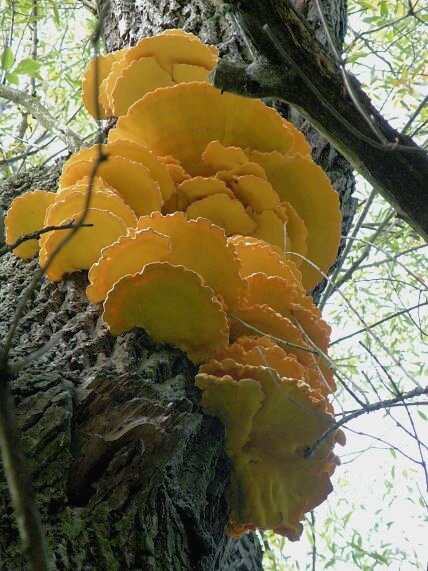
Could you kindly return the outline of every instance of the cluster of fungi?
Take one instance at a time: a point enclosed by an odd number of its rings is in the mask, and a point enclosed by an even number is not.
[[[15,199],[6,217],[6,242],[12,243],[21,235],[48,226],[66,225],[80,218],[90,190],[90,199],[84,227],[78,229],[58,253],[58,246],[70,230],[51,230],[14,248],[15,255],[30,259],[38,251],[41,266],[57,252],[45,275],[54,282],[74,271],[88,270],[87,298],[93,303],[103,303],[103,319],[114,336],[136,327],[144,328],[154,341],[180,347],[199,368],[195,383],[202,391],[202,408],[207,414],[219,417],[225,426],[225,446],[232,468],[228,497],[230,512],[228,532],[235,537],[254,529],[272,529],[294,541],[301,536],[303,515],[321,503],[332,489],[330,478],[339,462],[333,451],[335,442],[344,443],[341,430],[324,439],[309,459],[304,453],[335,422],[329,397],[336,388],[327,355],[330,330],[307,292],[318,284],[337,256],[341,219],[338,197],[323,170],[310,159],[310,148],[300,131],[260,101],[220,92],[208,83],[208,75],[217,62],[217,49],[180,30],[169,30],[157,36],[142,39],[136,46],[96,58],[91,64],[83,81],[83,101],[92,116],[119,117],[105,144],[82,149],[65,162],[56,193],[35,190]],[[95,178],[91,174],[100,152],[108,159],[98,163]]]

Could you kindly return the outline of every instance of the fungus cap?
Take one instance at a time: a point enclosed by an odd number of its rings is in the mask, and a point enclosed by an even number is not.
[[[238,177],[231,181],[230,185],[235,195],[246,207],[248,206],[252,208],[255,212],[260,213],[267,209],[272,209],[279,205],[280,200],[276,191],[274,191],[270,183],[265,179],[252,175],[243,175]]]
[[[234,146],[227,147],[223,145],[217,140],[210,142],[202,153],[202,159],[204,163],[211,167],[216,171],[228,169],[232,169],[235,165],[248,162],[248,157],[244,150],[238,147],[232,147]]]
[[[342,219],[338,195],[323,170],[308,158],[298,155],[285,157],[276,152],[264,153],[253,151],[250,155],[251,160],[260,164],[265,170],[269,180],[281,199],[290,203],[304,222],[308,231],[307,244],[307,258],[316,265],[320,267],[326,273],[336,258],[340,240]],[[302,278],[305,289],[310,290],[318,284],[323,278],[322,274],[304,260],[301,266]]]
[[[21,236],[40,230],[44,227],[44,221],[46,212],[49,207],[55,200],[55,194],[41,190],[35,190],[24,194],[14,199],[5,217],[5,238],[8,245],[12,244]],[[25,241],[12,251],[18,257],[25,259],[29,259],[33,257],[39,249],[39,245],[37,239]]]
[[[84,105],[90,114],[95,118],[97,118],[97,95],[99,95],[101,85],[108,75],[114,62],[119,61],[123,56],[125,49],[107,54],[98,56],[91,61],[89,67],[85,73],[83,78],[82,89],[82,97]],[[105,119],[107,116],[104,109],[98,104],[101,119]]]
[[[69,194],[76,191],[84,192],[87,193],[90,187],[91,191],[102,190],[111,192],[119,196],[119,194],[112,186],[105,182],[102,178],[98,177],[93,177],[92,182],[90,176],[85,176],[77,182],[65,187],[59,187],[57,190],[57,195],[56,200],[58,200],[60,194],[62,200]]]
[[[163,200],[158,183],[152,178],[148,169],[141,164],[124,158],[119,156],[112,156],[98,165],[97,174],[101,177],[109,184],[114,187],[126,203],[130,206],[137,216],[140,216],[155,211],[160,210]],[[61,187],[69,186],[91,173],[94,165],[95,159],[87,160],[78,161],[70,165],[68,169],[61,175],[59,183]]]
[[[198,200],[200,200],[214,194],[226,194],[229,198],[233,199],[235,194],[228,188],[224,182],[214,177],[199,177],[201,176],[188,179],[180,183],[177,187],[177,192],[182,195],[185,200],[186,206]]]
[[[229,369],[225,369],[222,365],[222,361],[231,360],[240,365],[260,366],[269,367],[276,371],[280,377],[299,379],[306,380],[305,372],[306,368],[298,362],[294,355],[287,354],[285,350],[268,338],[257,338],[253,338],[253,347],[244,346],[240,338],[217,353],[212,360],[200,367],[200,372],[222,376]],[[266,339],[270,342],[267,347],[265,341]]]
[[[85,220],[85,224],[92,224],[92,226],[80,228],[61,249],[50,264],[46,272],[47,277],[52,281],[59,281],[65,274],[84,269],[88,269],[99,259],[102,249],[116,240],[126,232],[126,226],[122,219],[116,215],[104,210],[89,208]],[[56,230],[42,235],[39,260],[42,267],[46,264],[51,254],[56,251],[60,244],[71,230]],[[83,212],[76,212],[68,219],[61,221],[61,225],[78,219]]]
[[[115,128],[109,132],[109,141],[124,139],[139,142],[147,146],[157,155],[171,155],[177,158],[187,172],[194,176],[212,174],[213,170],[202,161],[202,154],[210,142],[218,140],[225,146],[236,146],[264,151],[277,150],[282,153],[287,153],[294,145],[294,138],[277,112],[265,106],[261,101],[249,99],[228,93],[223,93],[205,83],[192,82],[179,84],[169,88],[162,88],[147,94],[130,108],[126,116],[120,117]]]
[[[74,213],[82,211],[85,205],[87,198],[87,189],[77,187],[73,192],[62,193],[58,195],[56,201],[47,209],[45,219],[45,226],[58,225],[61,220],[70,219]],[[122,200],[120,196],[111,192],[102,190],[92,190],[90,197],[90,207],[96,209],[109,211],[118,216],[122,219],[126,227],[134,228],[137,224],[137,219],[132,209]]]
[[[138,229],[149,228],[169,237],[171,244],[171,250],[166,261],[175,265],[182,265],[195,272],[202,277],[204,284],[208,285],[221,300],[230,308],[234,307],[238,304],[243,292],[244,283],[239,274],[239,263],[234,250],[227,242],[223,229],[202,218],[189,221],[183,213],[177,212],[171,215],[163,216],[159,213],[154,213],[150,216],[139,218]]]
[[[256,226],[255,223],[247,213],[239,200],[231,198],[226,194],[214,194],[193,202],[186,210],[186,214],[189,219],[195,219],[201,217],[206,218],[218,226],[224,228],[226,235],[241,234],[248,234],[252,232]]]
[[[296,326],[287,318],[276,312],[266,304],[260,305],[255,304],[250,306],[244,303],[236,309],[230,317],[231,340],[235,340],[242,335],[250,335],[269,336],[288,353],[294,354],[300,363],[306,366],[313,366],[313,351],[305,341],[302,334]]]
[[[192,34],[171,33],[168,31],[148,38],[143,38],[133,47],[128,49],[125,54],[125,60],[129,62],[143,58],[154,57],[162,68],[172,75],[175,63],[185,63],[211,70],[216,64],[218,55],[215,47],[203,44],[197,37]]]
[[[239,535],[250,529],[272,529],[294,540],[298,539],[302,530],[301,521],[305,513],[323,501],[332,488],[329,478],[339,462],[332,450],[337,438],[334,434],[324,442],[314,456],[308,461],[304,456],[305,450],[315,442],[335,420],[327,411],[327,404],[317,391],[312,391],[306,383],[292,379],[282,379],[271,370],[264,367],[238,366],[229,358],[229,363],[224,365],[225,374],[221,377],[204,373],[197,374],[196,383],[203,391],[202,404],[205,413],[218,415],[225,425],[227,452],[232,464],[232,476],[227,495],[230,508],[229,534]],[[235,408],[238,395],[241,401],[246,400],[251,406],[236,413]],[[223,383],[233,386],[237,397],[230,397],[231,389],[223,390]],[[258,383],[262,394],[255,391],[254,382]],[[251,392],[245,397],[245,391]]]
[[[277,276],[285,279],[289,283],[301,288],[304,293],[301,283],[301,275],[294,262],[294,261],[287,259],[281,249],[262,240],[252,237],[235,236],[228,238],[228,242],[233,245],[240,262],[241,267],[240,272],[242,277],[246,277],[252,274],[261,272],[269,276]]]
[[[181,266],[176,266],[163,262],[146,265],[142,272],[124,277],[116,283],[105,300],[103,316],[113,335],[118,335],[135,327],[143,327],[156,343],[168,343],[178,347],[187,353],[190,359],[196,363],[206,360],[216,351],[228,343],[228,327],[226,315],[221,302],[217,300],[211,288],[204,286],[201,279],[196,273]]]
[[[62,173],[66,173],[69,168],[76,162],[83,161],[93,160],[97,158],[101,149],[102,154],[111,157],[121,157],[137,163],[141,163],[149,172],[153,180],[158,183],[162,195],[165,200],[175,191],[175,187],[168,169],[166,165],[147,148],[137,143],[123,140],[118,140],[108,144],[96,145],[89,147],[85,147],[70,157],[63,166]]]
[[[89,269],[88,278],[90,283],[86,290],[87,296],[92,303],[96,303],[105,299],[108,293],[121,278],[127,275],[135,274],[143,270],[147,264],[166,260],[170,251],[170,239],[166,236],[150,229],[133,232],[122,236],[116,241],[102,250],[100,259]]]
[[[131,61],[121,72],[117,78],[111,93],[111,100],[112,112],[114,116],[118,117],[126,114],[131,105],[140,99],[147,93],[154,91],[160,87],[167,87],[175,85],[170,74],[164,69],[159,64],[154,57],[145,57],[140,59]]]

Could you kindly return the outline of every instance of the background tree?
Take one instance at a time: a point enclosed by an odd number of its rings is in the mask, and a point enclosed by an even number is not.
[[[222,535],[228,512],[223,497],[229,467],[222,451],[222,430],[217,421],[202,417],[197,408],[197,395],[191,382],[195,370],[179,351],[156,347],[140,332],[130,333],[114,341],[101,325],[97,307],[87,307],[83,276],[76,276],[59,285],[44,282],[32,296],[25,318],[20,322],[11,358],[16,362],[45,346],[45,350],[13,382],[26,448],[32,464],[34,482],[50,544],[55,549],[55,568],[172,568],[261,569],[261,545],[253,534],[237,541]],[[76,65],[83,69],[92,53],[79,45],[76,23],[83,13],[79,5],[38,4],[34,2],[11,2],[2,16],[5,32],[2,60],[3,84],[9,86],[21,76],[28,78],[27,86],[20,84],[31,96],[45,89],[48,97],[56,98],[57,122],[65,123],[74,115],[74,129],[89,140],[95,135],[85,113],[70,106],[79,101],[79,75]],[[408,306],[422,307],[423,299],[409,305],[409,290],[418,296],[424,293],[419,278],[421,258],[407,259],[399,255],[421,256],[421,244],[416,235],[385,208],[373,192],[367,199],[361,192],[357,225],[370,243],[348,240],[357,246],[347,251],[345,266],[337,268],[335,277],[355,306],[373,303],[380,290],[386,298],[385,280],[404,307],[400,315],[379,325],[395,350],[409,329],[403,320],[410,316],[423,331]],[[167,27],[183,27],[220,46],[221,53],[243,62],[251,62],[252,55],[230,13],[209,2],[143,2],[139,8],[120,2],[95,6],[85,2],[91,13],[103,12],[106,49],[116,49]],[[2,101],[5,111],[0,126],[6,134],[3,164],[8,179],[0,193],[1,207],[6,208],[12,197],[33,187],[55,188],[60,165],[51,167],[53,157],[66,151],[48,129],[42,129],[26,111],[16,120],[17,107]],[[336,356],[345,358],[357,389],[370,401],[397,394],[388,377],[398,366],[365,339],[364,358],[345,348]],[[292,115],[308,133],[314,147],[314,157],[322,163],[344,200],[345,234],[353,211],[351,170],[345,160],[299,118]],[[24,263],[7,254],[2,258],[0,291],[1,335],[6,335],[18,297],[30,280],[36,262]],[[318,554],[337,568],[338,560],[384,564],[401,555],[388,547],[372,554],[355,534],[329,558],[318,545]],[[3,484],[0,551],[5,568],[24,568],[7,491]],[[345,4],[327,1],[322,5],[339,50],[345,31]],[[322,43],[328,46],[328,39],[315,2],[297,3]],[[409,126],[423,133],[424,117],[416,92],[409,105]],[[422,15],[414,5],[395,26],[415,26],[415,30],[402,32],[405,38],[415,34]],[[340,527],[338,514],[322,527],[317,517],[317,528],[327,541]],[[47,22],[63,37],[55,46],[41,26]],[[415,65],[402,74],[404,82],[418,77],[416,52]],[[410,377],[420,378],[417,344]],[[406,272],[391,279],[390,273],[405,259]],[[377,276],[355,273],[375,262]],[[400,373],[400,391],[408,390],[412,382]],[[344,321],[343,300],[335,311],[337,322]],[[369,290],[354,278],[359,275],[369,275]],[[46,345],[57,331],[62,335],[56,346]],[[45,161],[46,166],[24,172],[26,166]],[[417,427],[409,427],[410,437],[417,447]],[[361,366],[366,366],[367,382],[361,383]],[[360,39],[351,52],[358,61]],[[339,394],[343,406],[356,407]],[[15,40],[20,33],[25,40],[19,47]],[[324,293],[324,304],[332,294],[331,288]],[[272,558],[268,538],[263,545]],[[373,243],[387,253],[378,255]],[[313,526],[308,528],[312,539],[316,537]],[[19,145],[9,143],[12,133]],[[311,558],[316,560],[317,551],[312,547]],[[383,280],[377,290],[373,280]],[[417,456],[418,467],[425,467]],[[371,360],[377,368],[367,366]]]

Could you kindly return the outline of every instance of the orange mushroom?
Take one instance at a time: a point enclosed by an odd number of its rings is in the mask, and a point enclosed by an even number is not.
[[[62,219],[70,219],[77,212],[83,210],[87,199],[87,189],[78,186],[73,192],[68,192],[57,195],[56,201],[47,209],[44,223],[45,226],[58,225]],[[90,204],[91,208],[109,211],[118,216],[122,219],[126,227],[134,228],[137,224],[137,219],[132,209],[122,200],[120,196],[111,192],[103,190],[92,190],[90,197]],[[74,187],[69,187],[70,191]]]
[[[175,266],[164,262],[145,265],[142,272],[124,277],[118,281],[110,291],[104,304],[103,318],[108,325],[113,335],[118,335],[135,327],[143,327],[156,343],[168,343],[178,347],[187,353],[190,359],[196,363],[207,360],[213,353],[228,343],[228,328],[227,319],[221,303],[210,288],[204,285],[198,274],[181,266]]]
[[[122,218],[108,211],[94,208],[89,208],[84,222],[93,226],[80,228],[58,252],[59,245],[72,230],[57,230],[44,234],[40,240],[40,252],[39,257],[40,265],[44,266],[54,253],[55,255],[45,273],[51,281],[59,281],[65,274],[84,269],[88,269],[99,259],[102,249],[116,240],[126,232],[126,226]],[[78,219],[82,212],[77,211],[68,219],[63,220],[59,223],[64,224]]]
[[[104,55],[100,55],[92,60],[88,69],[84,75],[82,86],[82,96],[83,102],[87,110],[95,118],[97,118],[97,106],[101,119],[106,118],[105,111],[102,106],[97,103],[101,85],[110,72],[113,64],[122,58],[125,50],[120,50],[115,52]]]
[[[138,142],[146,146],[159,156],[170,155],[176,157],[187,172],[193,176],[213,174],[213,169],[204,163],[202,155],[209,143],[217,140],[224,146],[236,146],[264,151],[276,150],[285,154],[294,146],[294,136],[277,112],[257,100],[253,100],[227,93],[223,93],[205,83],[179,83],[173,87],[161,88],[147,94],[130,108],[127,115],[120,117],[115,128],[109,132],[109,141],[124,139]]]
[[[272,308],[265,304],[261,305],[249,305],[244,303],[234,310],[230,317],[231,340],[235,340],[242,335],[262,335],[272,336],[273,340],[282,347],[289,353],[294,354],[301,364],[311,367],[313,363],[314,350],[306,343],[302,334],[298,328],[287,318],[276,312]]]
[[[286,258],[281,249],[265,242],[262,240],[251,237],[235,236],[229,238],[228,242],[233,245],[240,261],[241,267],[240,272],[242,277],[246,277],[254,273],[261,272],[269,276],[277,276],[283,278],[290,284],[296,285],[301,288],[301,275],[294,262]]]
[[[205,45],[195,36],[191,34],[172,33],[168,31],[149,38],[143,38],[134,46],[106,56],[101,56],[97,59],[99,68],[98,95],[104,111],[103,117],[114,115],[118,116],[126,113],[129,107],[147,93],[155,90],[160,87],[170,86],[183,82],[207,80],[209,71],[213,68],[217,60],[217,51],[215,47]],[[89,111],[95,116],[95,99],[97,91],[95,87],[95,61],[94,59],[85,75],[84,88],[84,101]]]
[[[41,190],[36,190],[24,194],[14,199],[7,213],[4,221],[5,227],[5,238],[8,245],[12,244],[21,236],[40,230],[45,226],[44,222],[46,211],[50,205],[54,202],[56,197],[54,193],[48,192]],[[25,259],[29,259],[33,257],[39,249],[39,245],[37,239],[25,241],[12,251],[18,257]]]
[[[231,480],[227,495],[230,509],[229,522],[229,534],[237,536],[254,529],[271,529],[296,541],[302,533],[301,521],[306,513],[321,503],[332,490],[330,478],[339,462],[333,451],[333,446],[339,439],[336,432],[325,440],[311,459],[305,459],[304,453],[333,423],[334,419],[328,412],[328,405],[318,392],[310,389],[305,382],[288,378],[282,378],[271,369],[265,367],[241,366],[229,359],[229,363],[223,362],[223,377],[203,372],[196,376],[196,385],[202,389],[202,407],[207,414],[219,416],[225,426],[226,438],[225,447],[232,464]]]
[[[66,187],[59,187],[57,190],[57,195],[56,200],[58,200],[58,196],[61,195],[61,199],[63,199],[69,194],[73,192],[78,191],[87,193],[91,188],[91,191],[101,190],[111,192],[118,195],[120,194],[110,185],[105,182],[102,178],[95,176],[92,180],[92,185],[90,176],[85,176],[77,182],[70,185]]]
[[[215,194],[224,194],[233,199],[235,194],[228,188],[224,182],[214,177],[195,177],[183,181],[177,186],[178,200],[178,205],[180,210],[185,210],[187,206],[194,202]]]
[[[255,273],[245,279],[248,285],[247,294],[247,301],[250,306],[268,304],[274,311],[287,318],[298,327],[304,335],[305,343],[310,347],[319,349],[320,353],[312,355],[312,367],[319,369],[320,374],[325,380],[325,389],[334,391],[336,387],[333,378],[333,374],[324,357],[328,349],[331,329],[321,317],[319,309],[315,307],[311,298],[304,293],[301,289],[288,283],[285,279],[276,276],[272,277],[262,273]],[[306,335],[310,340],[308,342]]]
[[[114,187],[126,203],[133,209],[137,216],[160,210],[163,200],[157,182],[153,180],[148,169],[140,163],[123,158],[119,156],[111,156],[98,165],[97,174],[109,184]],[[91,173],[94,166],[95,158],[91,160],[82,160],[72,163],[61,176],[59,183],[60,187],[64,187],[72,185]]]
[[[285,157],[278,152],[264,153],[255,151],[250,153],[250,159],[260,164],[264,169],[270,182],[282,200],[289,202],[303,221],[308,231],[306,257],[323,271],[327,272],[337,255],[341,231],[341,214],[338,195],[334,190],[328,178],[322,169],[309,159],[298,155]],[[303,283],[306,290],[310,290],[323,279],[323,275],[304,260],[301,266]]]
[[[195,219],[201,217],[207,218],[215,224],[225,229],[226,235],[241,234],[247,234],[252,232],[255,227],[255,223],[247,213],[240,201],[229,197],[227,194],[214,194],[194,202],[187,208],[186,213],[189,219]]]
[[[94,145],[91,147],[85,147],[70,157],[63,166],[62,173],[65,174],[72,165],[80,161],[91,161],[97,158],[100,151],[105,155],[109,157],[115,156],[124,158],[134,162],[141,163],[149,172],[152,179],[158,183],[164,200],[168,199],[171,194],[176,190],[168,169],[165,164],[148,149],[138,143],[122,140],[118,140],[112,143],[101,145]]]
[[[122,236],[115,242],[103,249],[99,260],[89,269],[88,278],[90,283],[86,291],[88,298],[93,304],[105,299],[108,293],[122,277],[140,272],[147,264],[166,260],[171,249],[170,239],[166,236],[150,229],[138,231]]]
[[[163,216],[159,213],[154,213],[150,216],[139,218],[138,229],[151,229],[169,237],[171,244],[171,250],[166,261],[172,264],[182,265],[200,275],[206,285],[213,289],[216,295],[230,308],[236,307],[242,295],[244,284],[239,274],[239,263],[233,247],[227,244],[226,238],[223,230],[202,218],[189,221],[183,213],[177,212],[172,215]]]
[[[204,163],[212,167],[216,171],[231,169],[236,165],[248,162],[248,157],[244,150],[238,147],[227,147],[223,145],[217,140],[210,142],[202,153],[202,159]]]

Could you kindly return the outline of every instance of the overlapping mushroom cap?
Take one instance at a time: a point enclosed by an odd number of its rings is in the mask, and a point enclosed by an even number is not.
[[[82,149],[65,161],[57,193],[35,191],[15,200],[6,218],[6,234],[9,245],[21,235],[49,225],[65,225],[80,219],[86,208],[85,227],[78,230],[62,249],[58,247],[71,230],[53,230],[16,248],[16,255],[29,258],[40,248],[40,264],[50,262],[46,276],[54,281],[73,271],[89,270],[87,296],[92,303],[104,302],[103,319],[114,336],[136,327],[144,328],[155,342],[172,344],[182,349],[196,363],[202,363],[195,383],[202,389],[202,405],[206,413],[219,416],[226,428],[226,450],[233,467],[228,494],[230,513],[229,534],[239,535],[255,528],[272,529],[294,540],[300,536],[303,515],[324,500],[331,489],[330,477],[338,461],[331,450],[335,442],[344,443],[340,431],[324,441],[310,461],[303,454],[333,422],[329,395],[336,389],[328,355],[330,330],[308,293],[330,268],[338,250],[341,219],[338,198],[324,172],[310,159],[310,147],[298,130],[261,102],[218,91],[205,81],[217,58],[217,50],[180,30],[169,30],[161,35],[141,40],[135,47],[97,58],[85,74],[83,102],[94,117],[101,105],[101,117],[120,116],[107,144]]]
[[[196,376],[196,385],[202,389],[202,407],[208,414],[219,416],[226,428],[226,450],[233,466],[228,496],[230,506],[229,533],[238,536],[247,531],[257,529],[271,529],[296,541],[302,533],[301,521],[306,513],[321,503],[332,490],[330,478],[338,462],[332,450],[339,435],[333,434],[323,442],[313,457],[309,460],[304,457],[305,450],[317,440],[334,421],[332,416],[328,413],[325,400],[304,382],[290,378],[281,378],[274,370],[258,366],[241,366],[231,359],[224,361],[221,375],[202,372]],[[210,370],[209,362],[202,370]]]
[[[43,228],[45,215],[48,208],[55,200],[55,194],[40,190],[30,192],[26,193],[16,198],[13,202],[5,217],[6,243],[13,244],[16,240],[22,236],[39,230]],[[25,242],[20,245],[13,251],[16,256],[22,258],[27,259],[31,258],[35,255],[39,248],[37,239],[33,239]]]
[[[93,117],[97,116],[95,99],[98,95],[101,118],[125,115],[132,104],[144,95],[161,87],[169,87],[183,82],[200,81],[207,81],[209,72],[216,64],[218,55],[216,47],[204,45],[195,35],[179,30],[168,30],[158,35],[148,38],[143,38],[134,46],[93,60],[83,79],[83,98],[86,108]],[[96,66],[98,64],[98,85],[95,84]]]
[[[114,336],[136,327],[143,327],[156,342],[172,344],[184,350],[195,363],[207,360],[216,351],[228,344],[228,324],[222,303],[216,298],[212,289],[204,285],[199,275],[183,266],[176,266],[163,262],[147,264],[141,272],[133,275],[128,275],[120,279],[109,293],[104,305],[103,317]]]
[[[260,101],[247,99],[219,91],[205,83],[188,83],[158,90],[145,96],[137,102],[109,133],[109,141],[124,139],[144,144],[158,156],[172,156],[176,162],[170,165],[177,184],[176,193],[171,195],[163,207],[164,213],[182,209],[189,218],[205,217],[224,228],[228,235],[251,235],[277,246],[287,253],[301,269],[305,289],[310,290],[321,281],[336,257],[340,238],[341,217],[337,195],[323,171],[309,157],[310,150],[301,133]]]

